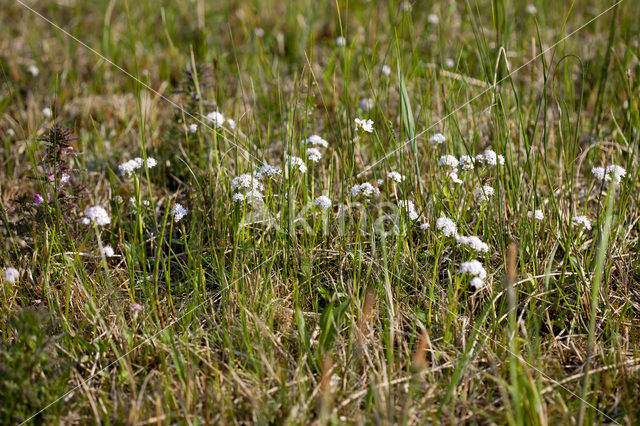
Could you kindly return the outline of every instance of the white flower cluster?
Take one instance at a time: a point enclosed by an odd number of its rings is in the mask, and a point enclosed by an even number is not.
[[[436,227],[444,236],[448,237],[453,236],[457,237],[457,227],[455,223],[450,219],[446,217],[442,216],[436,220]]]
[[[137,157],[133,159],[119,165],[118,168],[121,175],[127,177],[134,173],[138,169],[142,168],[144,164],[144,159]],[[154,158],[148,157],[146,163],[147,168],[152,168],[157,165],[157,161]]]
[[[109,245],[105,246],[104,246],[101,251],[102,253],[106,258],[113,257],[115,253],[114,254],[114,249]]]
[[[99,226],[104,226],[110,224],[111,220],[108,214],[104,208],[100,206],[95,206],[88,208],[85,212],[85,216],[82,220],[82,224],[88,225],[94,223]]]
[[[319,146],[323,148],[327,148],[328,146],[328,142],[320,136],[315,134],[313,135],[312,135],[302,142],[303,145],[308,145]]]
[[[332,202],[330,198],[324,195],[317,197],[314,202],[314,205],[318,206],[323,209],[328,209],[332,206]]]
[[[262,166],[262,168],[256,173],[255,178],[259,180],[265,179],[263,178],[266,177],[270,177],[270,178],[281,174],[282,171],[281,171],[280,167],[270,166],[272,165],[266,164]]]
[[[3,276],[7,283],[11,284],[15,283],[18,279],[20,274],[18,270],[12,267],[8,267],[10,268],[5,268],[3,271]]]
[[[236,190],[237,189],[253,189],[262,190],[264,186],[257,177],[255,177],[250,174],[243,174],[232,179],[231,184],[232,189]]]
[[[572,222],[574,226],[583,226],[586,230],[590,230],[592,226],[591,222],[586,216],[580,215],[582,216],[575,216],[572,218]]]
[[[321,152],[318,148],[312,147],[313,148],[308,148],[305,153],[308,160],[313,162],[316,163],[320,161],[322,157],[322,153]]]
[[[413,202],[409,200],[400,200],[398,203],[399,208],[406,211],[408,213],[410,220],[416,220],[419,216],[415,209],[415,206]]]
[[[220,113],[217,111],[212,111],[206,115],[207,120],[212,123],[215,128],[219,128],[220,127],[224,124],[225,120],[224,116]]]
[[[482,203],[490,199],[494,194],[494,190],[491,186],[487,185],[483,185],[482,187],[476,187],[473,192],[474,196],[479,203]]]
[[[399,183],[403,182],[406,178],[406,176],[400,174],[400,173],[396,171],[392,171],[387,173],[387,179]]]
[[[499,155],[494,151],[490,149],[486,149],[483,154],[479,154],[475,156],[475,160],[481,164],[494,165],[503,165],[505,161],[504,155]]]
[[[476,251],[482,253],[487,253],[489,250],[489,246],[485,243],[477,236],[458,236],[456,241],[458,244],[462,244],[467,246]]]
[[[300,157],[286,155],[285,158],[285,164],[287,169],[292,171],[297,169],[298,170],[302,173],[306,173],[307,169],[307,167],[303,159],[299,158]]]
[[[174,222],[178,222],[186,216],[188,212],[186,208],[184,208],[181,204],[177,203],[176,203],[173,208],[171,212],[172,217],[173,215]]]
[[[460,168],[464,171],[469,170],[473,170],[474,166],[474,162],[473,158],[467,155],[462,155],[459,160],[459,164]]]
[[[478,290],[484,286],[484,281],[487,277],[487,273],[481,262],[477,260],[472,260],[467,262],[462,263],[460,267],[460,272],[463,274],[469,274],[475,277],[471,280],[470,285],[476,290]]]
[[[593,167],[591,171],[595,179],[601,181],[603,180],[608,181],[614,180],[618,185],[626,175],[627,173],[626,169],[620,166],[616,165],[610,165],[605,168],[601,167]]]
[[[439,145],[445,142],[446,141],[446,137],[441,133],[436,133],[430,137],[429,142],[432,145]]]
[[[366,132],[371,133],[373,132],[373,126],[374,122],[370,119],[368,119],[364,120],[364,119],[357,118],[354,120],[356,125],[355,127],[355,131],[358,131],[358,129],[361,129]]]
[[[374,186],[367,182],[363,183],[354,185],[350,190],[353,197],[355,197],[360,194],[366,198],[377,197],[380,192],[378,188]]]
[[[527,215],[529,219],[530,218],[533,218],[538,221],[542,221],[544,219],[544,215],[542,210],[538,209],[534,210],[536,211],[529,211]]]

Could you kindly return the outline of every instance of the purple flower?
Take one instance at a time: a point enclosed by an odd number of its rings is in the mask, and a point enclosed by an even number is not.
[[[44,200],[42,196],[38,193],[36,193],[33,198],[33,201],[37,204],[39,205],[43,203]]]

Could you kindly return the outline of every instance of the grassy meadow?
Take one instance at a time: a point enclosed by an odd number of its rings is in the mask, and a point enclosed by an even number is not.
[[[128,0],[2,0],[0,12],[0,423],[7,424],[602,424],[640,423],[640,167],[640,8],[635,0],[442,0],[428,1]]]

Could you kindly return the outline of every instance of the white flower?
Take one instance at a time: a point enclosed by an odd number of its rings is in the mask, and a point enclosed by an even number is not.
[[[477,291],[483,287],[485,283],[484,280],[478,277],[474,277],[471,281],[470,284],[473,289]]]
[[[328,148],[328,142],[320,136],[315,134],[310,136],[305,140],[303,141],[303,145],[312,144],[310,145],[316,146],[320,146],[324,148]]]
[[[475,236],[459,236],[456,243],[466,245],[475,250],[479,252],[486,253],[489,251],[488,245],[482,241],[479,237]]]
[[[481,262],[477,260],[472,260],[467,262],[462,263],[460,267],[460,272],[463,274],[469,274],[474,276],[482,280],[483,280],[487,277],[487,273]]]
[[[262,38],[264,36],[265,32],[263,28],[259,27],[254,30],[255,37]]]
[[[503,155],[500,154],[497,156],[498,162],[499,165],[504,165],[505,161],[505,159]]]
[[[101,251],[104,256],[108,258],[114,256],[114,249],[109,245],[105,246],[104,246]]]
[[[6,131],[6,132],[8,136],[12,137],[15,136],[15,132],[14,129],[10,128]]]
[[[451,155],[444,155],[446,156],[441,156],[439,160],[439,164],[442,165],[448,166],[453,168],[457,168],[459,164],[458,160],[455,156]]]
[[[104,208],[100,206],[94,206],[89,208],[85,212],[85,217],[83,223],[87,224],[92,222],[99,226],[103,226],[109,224],[111,220],[108,214]]]
[[[415,206],[413,202],[409,200],[401,200],[398,202],[398,206],[403,210],[407,211],[407,212],[409,216],[410,220],[416,220],[419,216],[415,209]]]
[[[11,284],[15,283],[18,279],[20,274],[18,270],[12,267],[11,267],[3,269],[3,274],[4,278],[7,282],[7,283]]]
[[[62,184],[68,183],[70,180],[70,175],[66,173],[62,173],[60,180]]]
[[[225,120],[224,116],[220,113],[216,111],[212,111],[206,115],[206,118],[217,128],[223,125]]]
[[[537,9],[535,5],[533,4],[529,4],[525,7],[525,11],[527,14],[534,15],[537,13]]]
[[[389,180],[395,181],[395,182],[399,183],[403,182],[406,178],[406,176],[400,174],[400,173],[396,171],[392,171],[388,173],[387,178]]]
[[[380,186],[384,184],[384,180],[382,179],[378,179],[376,182],[378,186]]]
[[[52,110],[48,107],[46,107],[42,109],[42,113],[45,118],[51,118],[52,116]]]
[[[445,61],[445,66],[448,68],[454,68],[455,66],[455,61],[451,58],[446,58]]]
[[[230,118],[226,119],[228,127],[232,130],[235,130],[236,126],[236,122],[232,119]]]
[[[152,168],[156,166],[157,165],[157,161],[153,158],[149,157],[147,157],[147,161],[146,162],[147,168]]]
[[[431,13],[433,14],[429,14],[427,18],[428,23],[433,24],[431,25],[436,25],[439,23],[439,19],[438,15]]]
[[[459,160],[459,164],[462,170],[472,170],[474,167],[473,162],[474,162],[472,158],[471,157],[467,155],[462,155]]]
[[[27,70],[33,77],[37,77],[39,75],[39,71],[38,67],[34,65],[29,65],[31,66],[28,66]]]
[[[435,135],[431,136],[429,140],[430,144],[434,145],[438,145],[443,143],[446,141],[446,137],[441,133],[436,133]]]
[[[288,154],[285,158],[285,162],[287,169],[292,170],[297,169],[302,173],[306,173],[307,169],[307,167],[305,163],[301,158],[294,156],[288,156]]]
[[[536,211],[531,212],[531,211],[527,213],[528,218],[533,218],[538,221],[540,221],[544,219],[544,215],[542,210],[538,209],[534,210]]]
[[[360,108],[364,111],[368,111],[372,110],[375,106],[375,101],[371,98],[363,98],[359,103]]]
[[[498,164],[497,159],[497,155],[493,150],[487,149],[484,153],[483,158],[483,162],[484,162],[490,165],[496,165]]]
[[[388,76],[391,74],[391,68],[387,65],[386,64],[382,66],[381,71],[383,75]]]
[[[306,151],[306,155],[308,159],[309,160],[315,163],[317,163],[322,157],[322,155],[320,151],[316,148],[308,148]]]
[[[593,175],[596,180],[600,181],[604,180],[605,176],[605,169],[602,167],[593,167],[591,170],[591,171]]]
[[[356,126],[355,130],[357,131],[359,127],[360,128],[364,131],[370,133],[374,132],[373,131],[373,126],[374,122],[370,119],[362,120],[364,119],[356,118],[355,120]]]
[[[483,185],[485,186],[475,188],[473,193],[477,201],[481,203],[486,201],[493,196],[494,192],[494,190],[491,186],[487,185]]]
[[[174,222],[178,222],[187,215],[188,211],[181,204],[177,203],[176,203],[173,208],[171,212],[172,215],[174,219]]]
[[[447,237],[452,236],[457,236],[457,227],[455,223],[450,219],[446,217],[441,217],[436,220],[436,228],[441,231],[443,235]]]
[[[590,230],[591,228],[591,221],[585,216],[574,216],[572,220],[574,226],[578,226],[582,225],[585,229]]]
[[[346,39],[342,36],[340,36],[336,38],[335,42],[338,47],[342,47],[346,45]]]
[[[150,205],[150,201],[148,200],[143,200],[142,203],[143,206],[148,206]]]
[[[263,184],[255,177],[250,174],[243,174],[239,176],[232,179],[231,184],[232,189],[256,189],[260,190],[263,189]]]
[[[620,166],[615,165],[611,165],[606,167],[606,179],[609,180],[613,179],[615,182],[619,184],[621,182],[622,178],[626,176],[626,169]]]
[[[323,209],[327,209],[331,207],[332,203],[332,202],[327,196],[323,195],[318,197],[317,197],[315,201],[314,200],[314,205],[321,207]]]
[[[452,170],[445,172],[445,175],[450,178],[451,181],[457,184],[462,184],[463,182],[458,176],[458,169],[456,168],[452,169]]]
[[[267,177],[272,177],[281,174],[281,170],[279,167],[275,167],[268,164],[265,164],[256,175],[256,179],[261,180],[266,176]]]
[[[245,194],[245,199],[248,201],[261,200],[263,199],[263,195],[260,191],[256,189],[252,189]]]
[[[196,133],[198,129],[198,125],[194,123],[189,125],[189,132],[193,134],[194,133]]]
[[[353,197],[357,196],[358,194],[362,194],[365,198],[376,197],[379,195],[379,189],[367,182],[359,185],[354,185],[350,190]]]
[[[232,201],[235,202],[240,202],[244,201],[245,197],[242,193],[235,193],[232,198]]]
[[[142,159],[136,158],[136,159],[128,161],[119,165],[118,168],[122,176],[129,176],[134,173],[134,171],[142,166]]]
[[[424,231],[428,230],[429,226],[429,223],[426,222],[421,224],[420,223],[419,228],[420,230]]]

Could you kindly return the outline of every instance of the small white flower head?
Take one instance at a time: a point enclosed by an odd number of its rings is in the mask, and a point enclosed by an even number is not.
[[[359,106],[363,111],[368,111],[372,110],[375,106],[375,101],[371,98],[365,98],[361,100],[360,99]]]
[[[3,276],[5,280],[7,283],[11,284],[15,283],[18,279],[20,274],[18,270],[12,267],[8,267],[10,268],[5,268],[3,271]]]
[[[474,277],[470,282],[470,286],[476,291],[480,290],[484,285],[485,284],[484,280],[478,277]]]
[[[422,231],[427,231],[429,228],[429,223],[425,222],[419,225],[419,229]]]
[[[497,165],[498,163],[497,155],[494,150],[487,149],[484,153],[483,158],[483,162],[489,165]]]
[[[467,155],[464,155],[460,157],[459,161],[459,165],[460,167],[463,171],[468,170],[473,170],[474,166],[474,162],[473,158]]]
[[[460,244],[465,245],[478,252],[483,253],[487,253],[489,250],[489,246],[485,243],[477,236],[459,236],[457,239],[457,243]]]
[[[481,262],[477,260],[473,260],[466,262],[462,263],[460,267],[460,272],[463,274],[469,274],[482,280],[483,280],[487,277],[487,273]]]
[[[114,249],[109,245],[105,246],[104,246],[101,251],[104,256],[108,258],[114,256]]]
[[[267,177],[271,178],[275,176],[280,175],[282,171],[281,171],[280,167],[275,167],[265,163],[256,175],[256,179],[261,180],[265,177]]]
[[[623,167],[615,165],[611,165],[606,167],[606,180],[613,180],[617,183],[619,184],[624,176],[625,178],[627,172],[626,171]]]
[[[314,205],[319,207],[325,210],[330,208],[332,204],[332,202],[330,198],[324,195],[317,197],[314,202]]]
[[[387,65],[386,64],[382,66],[381,71],[383,75],[388,76],[391,74],[391,68]]]
[[[445,61],[445,67],[450,69],[454,68],[456,64],[454,60],[451,58],[446,58]]]
[[[355,197],[361,193],[365,198],[377,197],[380,192],[378,188],[374,186],[367,182],[354,186],[350,189],[352,197]]]
[[[263,184],[255,177],[250,174],[243,174],[239,176],[232,179],[231,184],[232,189],[254,189],[263,190]]]
[[[441,156],[439,160],[439,164],[442,165],[450,167],[454,169],[458,167],[459,163],[458,159],[455,156],[451,155],[443,155],[445,156]]]
[[[436,227],[444,236],[448,237],[453,236],[457,236],[457,227],[453,220],[443,216],[436,220]]]
[[[224,124],[225,120],[224,116],[220,113],[217,111],[212,111],[206,115],[206,118],[212,123],[214,127],[218,128],[222,126]]]
[[[236,129],[236,123],[234,119],[228,118],[226,121],[229,128],[229,129],[234,130]]]
[[[15,136],[15,130],[11,128],[9,128],[6,132],[8,136],[12,137]]]
[[[396,171],[392,171],[387,174],[387,180],[390,180],[399,183],[403,182],[406,178],[406,176],[400,174],[400,173]]]
[[[316,148],[312,147],[313,148],[308,148],[306,151],[306,156],[308,160],[313,162],[316,163],[320,161],[322,157],[322,153]]]
[[[142,159],[140,158],[136,158],[136,159],[128,161],[119,165],[118,168],[121,176],[123,176],[127,177],[133,174],[135,170],[139,169],[142,165]]]
[[[308,145],[319,146],[323,148],[327,148],[328,146],[328,142],[320,136],[315,134],[310,136],[305,140],[303,141],[303,145]]]
[[[459,178],[458,173],[458,169],[456,168],[453,169],[446,172],[445,173],[446,176],[449,177],[452,182],[457,184],[461,184],[464,182]]]
[[[435,25],[439,24],[439,16],[436,14],[433,13],[428,15],[427,20],[429,24]]]
[[[147,168],[152,168],[156,166],[157,165],[157,161],[153,158],[149,157],[147,157],[147,161],[146,162]]]
[[[592,174],[595,180],[602,181],[605,179],[605,169],[602,167],[593,167],[591,170]]]
[[[48,107],[46,107],[42,109],[42,115],[46,118],[51,118],[53,114],[51,109]]]
[[[235,193],[232,198],[232,201],[238,203],[236,202],[241,202],[245,200],[245,196],[241,193]]]
[[[355,125],[355,130],[361,129],[366,132],[371,133],[373,132],[373,126],[374,122],[370,119],[363,119],[357,118],[355,119],[356,127]]]
[[[544,218],[544,214],[542,210],[538,209],[534,210],[536,211],[529,211],[527,215],[529,219],[530,218],[533,218],[537,221],[542,221]]]
[[[188,212],[181,204],[177,203],[176,203],[173,208],[171,212],[172,217],[173,215],[174,222],[178,222],[186,216]]]
[[[407,212],[409,216],[410,220],[416,220],[419,216],[415,209],[415,206],[413,202],[409,200],[400,200],[398,203],[399,208]]]
[[[194,123],[193,123],[189,125],[189,132],[192,134],[196,133],[198,129],[198,125]]]
[[[259,27],[257,27],[254,31],[255,36],[259,38],[262,38],[264,36],[265,32],[263,28]]]
[[[133,303],[130,307],[131,312],[135,314],[142,311],[143,310],[143,306],[137,303]]]
[[[525,7],[525,11],[527,14],[534,15],[537,13],[537,9],[535,5],[533,4],[529,4]]]
[[[382,186],[384,184],[384,180],[382,179],[378,179],[376,182],[378,186]]]
[[[39,70],[37,66],[35,65],[31,65],[29,66],[28,66],[27,70],[33,77],[37,77],[39,74]]]
[[[117,195],[114,197],[114,201],[118,204],[124,203],[122,202],[124,201],[121,195]]]
[[[62,173],[61,177],[60,178],[61,183],[64,184],[68,183],[70,180],[70,175],[66,173]]]
[[[445,142],[446,141],[446,137],[441,133],[436,133],[430,137],[429,142],[432,145],[439,145]]]
[[[338,36],[335,40],[335,42],[336,46],[341,47],[346,46],[346,38],[342,36]]]
[[[85,212],[85,216],[82,223],[86,224],[93,223],[99,226],[104,226],[110,224],[111,220],[108,214],[104,208],[100,206],[94,206],[88,208]]]
[[[301,158],[294,156],[288,156],[288,154],[285,158],[285,164],[287,169],[292,171],[297,170],[301,172],[302,173],[306,173],[307,169],[307,167],[305,163]]]
[[[491,186],[487,185],[485,185],[481,187],[476,187],[473,192],[474,196],[479,203],[482,203],[490,199],[494,194],[494,190]]]
[[[592,225],[590,220],[585,216],[581,215],[582,216],[575,216],[572,218],[572,222],[574,226],[583,226],[586,230],[590,230]]]
[[[504,165],[505,161],[505,157],[503,155],[499,154],[497,157],[498,163],[500,165]]]

